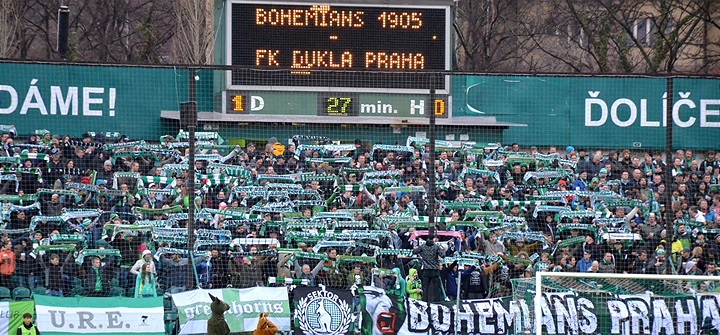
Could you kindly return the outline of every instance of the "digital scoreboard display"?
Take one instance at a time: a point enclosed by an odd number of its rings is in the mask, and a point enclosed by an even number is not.
[[[448,36],[450,32],[448,18],[449,6],[396,6],[374,5],[313,4],[293,4],[278,2],[233,2],[231,6],[231,20],[230,55],[231,65],[246,69],[285,70],[264,72],[238,70],[233,72],[232,85],[354,87],[429,89],[431,84],[436,88],[444,88],[444,83],[441,76],[432,77],[431,73],[449,70]]]

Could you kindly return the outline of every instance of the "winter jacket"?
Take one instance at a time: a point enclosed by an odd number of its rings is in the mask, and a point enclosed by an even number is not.
[[[420,279],[415,268],[410,268],[408,276],[406,280],[406,290],[408,295],[411,299],[420,300],[422,299],[422,289],[421,291],[422,285]]]
[[[3,249],[0,253],[0,274],[3,275],[8,275],[6,276],[12,275],[15,271],[16,267],[15,254],[11,250],[7,249]]]

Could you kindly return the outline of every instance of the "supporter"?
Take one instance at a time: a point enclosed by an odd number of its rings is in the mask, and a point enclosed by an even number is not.
[[[593,262],[592,255],[592,253],[588,251],[584,251],[583,256],[577,263],[576,266],[579,272],[588,272],[588,271],[591,266]]]
[[[2,248],[0,251],[0,286],[5,287],[11,289],[15,287],[11,279],[15,271],[16,267],[16,258],[14,253],[12,250],[12,242],[8,239],[2,241]]]
[[[63,297],[65,284],[63,281],[64,279],[64,268],[66,264],[71,264],[75,261],[72,253],[67,253],[65,260],[61,265],[60,256],[54,253],[49,256],[49,264],[45,263],[43,255],[39,255],[38,260],[40,265],[44,270],[44,283],[47,295],[52,296]]]
[[[484,237],[484,234],[478,234],[479,241],[482,243],[482,247],[485,254],[490,255],[502,255],[506,252],[505,247],[498,239],[495,233],[490,233],[487,241]]]
[[[407,292],[409,299],[422,300],[422,284],[418,275],[417,269],[413,268],[409,269],[407,278],[405,279]],[[356,266],[353,270],[353,279],[357,280],[360,276],[357,274],[360,270],[360,266]],[[355,285],[360,286],[356,281]],[[357,268],[357,270],[354,269]]]
[[[467,288],[463,288],[463,283],[469,279],[465,278],[470,275],[475,270],[475,266],[466,267],[460,272],[457,260],[448,266],[443,268],[443,274],[445,291],[448,298],[452,300],[456,299],[459,289],[460,291],[461,297],[465,297],[467,292]],[[421,284],[417,286],[420,287],[419,298],[413,298],[413,294],[409,294],[411,298],[420,300],[422,296]],[[458,285],[457,280],[459,276],[462,284]],[[410,269],[410,273],[412,274],[415,269]],[[410,293],[410,288],[408,288],[408,293]],[[408,286],[411,284],[408,280]],[[417,274],[415,274],[416,278]]]
[[[140,271],[144,264],[148,264],[149,266],[148,271],[154,275],[157,275],[157,271],[155,265],[155,263],[152,256],[152,252],[147,249],[142,252],[142,257],[134,263],[134,265],[128,271],[135,276],[140,275]]]
[[[615,261],[611,252],[605,252],[602,260],[598,262],[598,272],[601,273],[614,273],[616,268]]]
[[[88,265],[84,266],[81,270],[85,277],[84,286],[88,296],[101,297],[108,295],[110,280],[113,278],[112,273],[114,272],[113,267],[114,258],[110,258],[110,260],[102,266],[100,257],[93,257]]]
[[[188,271],[192,271],[189,265],[188,258],[184,258],[178,253],[172,253],[169,258],[162,257],[161,260],[162,266],[164,270],[162,274],[167,281],[167,292],[171,293],[178,293],[186,290],[187,285]]]
[[[142,265],[140,273],[136,278],[134,297],[137,298],[157,297],[156,282],[154,274],[150,270],[150,263],[146,263]]]
[[[28,243],[29,239],[25,238],[21,238],[19,243],[14,246],[13,252],[16,258],[15,260],[16,266],[15,272],[13,274],[13,282],[19,286],[26,287],[32,291],[36,286],[36,276],[38,269],[38,265],[35,258],[31,256],[32,248],[32,244]]]
[[[311,287],[315,287],[317,285],[316,280],[316,276],[322,268],[323,264],[322,260],[311,270],[310,266],[306,263],[301,265],[297,261],[295,264],[296,269],[295,270],[295,275],[297,279],[307,280],[307,286]]]
[[[654,259],[650,261],[650,265],[646,271],[646,273],[653,274],[669,274],[668,268],[669,266],[668,261],[666,257],[666,253],[664,249],[658,249],[655,253]]]
[[[436,302],[442,300],[442,292],[440,291],[441,283],[439,257],[444,257],[446,251],[438,245],[434,243],[433,239],[429,239],[426,243],[414,249],[412,253],[418,255],[422,258],[423,270],[421,278],[423,286],[423,299],[427,302]]]
[[[247,288],[262,285],[262,274],[261,267],[257,265],[258,261],[254,261],[254,256],[246,255],[248,256],[239,256],[232,260],[230,260],[228,268],[230,276],[230,281],[233,288]]]
[[[221,254],[219,248],[212,248],[210,256],[210,260],[212,271],[212,288],[223,288],[227,287],[228,283],[228,260],[225,253]]]
[[[42,213],[47,216],[56,216],[61,215],[64,204],[60,203],[60,198],[59,194],[51,194],[50,201],[43,202]]]

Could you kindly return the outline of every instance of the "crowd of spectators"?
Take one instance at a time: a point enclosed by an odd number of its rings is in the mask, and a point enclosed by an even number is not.
[[[434,177],[436,188],[430,190],[431,157],[427,140],[409,139],[405,144],[383,145],[356,140],[352,145],[333,145],[324,137],[301,136],[284,143],[272,137],[260,150],[252,143],[240,146],[223,145],[217,133],[199,133],[192,195],[189,190],[188,147],[182,132],[176,137],[164,136],[159,143],[132,140],[112,134],[83,134],[82,140],[38,130],[25,138],[8,131],[2,134],[0,151],[3,240],[0,256],[0,286],[46,290],[46,294],[103,296],[124,294],[137,297],[180,292],[196,285],[207,288],[302,284],[349,288],[371,284],[383,287],[389,293],[434,301],[455,297],[470,298],[507,295],[512,279],[533,277],[536,271],[566,271],[612,273],[693,274],[716,275],[720,254],[720,156],[709,150],[701,158],[691,150],[678,150],[673,157],[635,150],[588,150],[572,147],[522,148],[517,144],[459,145],[437,144]],[[188,236],[177,233],[187,227],[187,209],[193,206],[198,243],[192,258],[187,257]],[[435,217],[437,234],[429,235],[429,216]],[[341,229],[344,219],[349,212],[352,223]]]

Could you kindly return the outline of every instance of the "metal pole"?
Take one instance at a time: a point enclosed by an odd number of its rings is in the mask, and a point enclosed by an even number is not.
[[[542,305],[543,299],[541,290],[542,286],[542,271],[538,271],[537,270],[535,280],[534,305],[533,320],[535,327],[535,334],[542,335]]]
[[[664,173],[665,192],[672,192],[669,187],[672,183],[672,171],[673,157],[672,153],[673,149],[673,120],[672,113],[674,102],[674,94],[673,79],[669,77],[670,78],[666,78],[666,116],[665,114],[666,132],[665,157],[666,167]],[[666,197],[665,204],[665,228],[666,232],[665,241],[666,241],[665,246],[666,253],[670,259],[673,255],[672,252],[673,234],[673,222],[674,214],[672,210],[672,204],[671,197]]]
[[[189,290],[195,287],[195,278],[194,273],[195,267],[193,253],[195,241],[194,233],[195,211],[195,132],[197,120],[197,106],[195,98],[196,83],[195,78],[196,70],[191,68],[189,71],[189,78],[188,99],[191,103],[190,105],[192,109],[191,115],[193,116],[188,125],[188,129],[189,137],[188,142],[189,146],[188,161],[188,177],[187,181],[188,211],[187,229],[188,237],[188,263],[191,267],[188,272],[187,289]]]
[[[459,269],[460,265],[458,264],[458,272],[456,283],[457,287],[456,292],[456,314],[455,321],[454,334],[457,335],[458,333],[458,329],[460,328],[461,324],[458,317],[457,316],[460,312],[460,307],[461,285],[461,279],[462,273]]]
[[[434,86],[434,76],[431,76],[431,86],[428,106],[426,109],[429,113],[429,126],[428,130],[429,148],[429,158],[428,170],[429,180],[428,205],[428,217],[429,233],[428,238],[430,239],[434,238],[436,226],[435,220],[436,212],[436,199],[435,192],[436,194],[435,161],[435,122],[434,101],[436,92]]]

